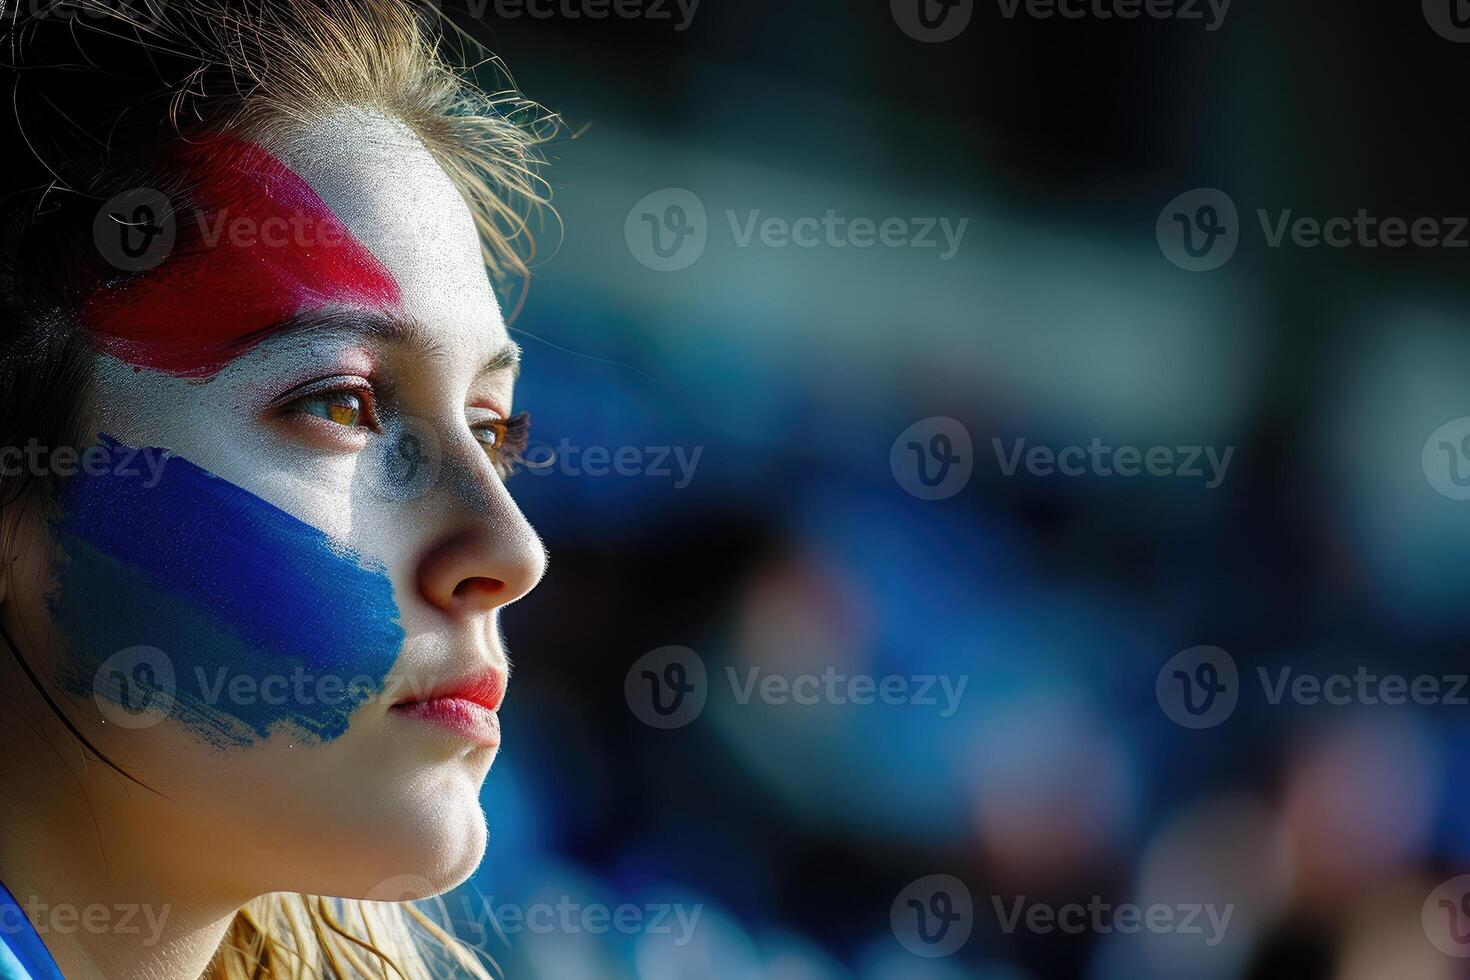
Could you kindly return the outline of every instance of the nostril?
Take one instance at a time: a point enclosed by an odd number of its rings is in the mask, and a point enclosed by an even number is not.
[[[435,543],[418,559],[414,575],[418,596],[436,610],[460,617],[482,614],[517,599],[532,587],[540,573],[538,554],[530,547],[540,543],[523,523],[524,534],[507,535],[493,534],[485,528],[466,528]]]
[[[474,599],[493,596],[505,588],[505,583],[497,579],[485,577],[471,577],[463,580],[456,585],[453,590],[454,597],[458,599]]]

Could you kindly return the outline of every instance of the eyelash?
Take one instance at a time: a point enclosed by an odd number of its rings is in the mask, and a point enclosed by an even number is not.
[[[287,413],[308,415],[345,428],[366,428],[375,432],[382,431],[376,411],[376,396],[371,386],[358,383],[343,383],[343,379],[325,379],[320,386],[289,398],[283,405]],[[524,462],[523,455],[529,444],[530,426],[530,412],[522,411],[507,419],[497,418],[472,426],[473,432],[490,431],[496,435],[492,446],[479,439],[498,474],[505,479],[517,472],[516,467]],[[358,418],[351,424],[332,417],[333,402],[344,396],[356,398]],[[309,411],[304,406],[315,403],[328,405],[327,414]]]
[[[478,430],[489,429],[496,433],[495,445],[486,447],[493,465],[502,478],[507,478],[517,472],[516,466],[524,463],[524,453],[529,445],[530,425],[530,413],[524,410],[507,419],[495,419],[474,428]]]

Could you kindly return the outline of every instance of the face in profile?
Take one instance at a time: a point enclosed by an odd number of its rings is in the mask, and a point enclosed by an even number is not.
[[[136,870],[205,854],[211,890],[237,898],[275,890],[400,900],[453,886],[478,864],[487,834],[478,794],[500,742],[497,711],[511,671],[496,617],[542,577],[545,552],[502,482],[526,425],[512,410],[518,360],[486,275],[476,225],[454,182],[404,125],[363,110],[346,110],[258,141],[223,139],[192,149],[190,193],[175,205],[175,243],[157,265],[104,283],[77,313],[93,349],[82,468],[62,483],[54,508],[17,531],[26,543],[6,583],[8,619],[81,734],[130,779],[103,772],[89,788],[105,811],[108,859]],[[75,793],[62,779],[37,776],[44,792]]]

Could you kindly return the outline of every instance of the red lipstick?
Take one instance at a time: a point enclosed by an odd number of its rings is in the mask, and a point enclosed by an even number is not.
[[[423,696],[404,700],[394,704],[390,710],[396,713],[441,725],[480,745],[495,747],[500,744],[500,727],[497,713],[506,693],[507,677],[503,671],[492,670],[450,683]]]

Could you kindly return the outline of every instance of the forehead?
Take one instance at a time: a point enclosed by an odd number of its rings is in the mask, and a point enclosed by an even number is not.
[[[398,286],[403,314],[424,324],[446,341],[461,340],[479,347],[499,345],[506,333],[484,268],[475,221],[457,188],[421,141],[403,123],[366,110],[345,108],[265,142],[264,147],[311,187],[350,234],[377,258]]]
[[[502,346],[506,335],[483,263],[475,221],[456,187],[426,148],[404,125],[379,114],[347,109],[278,130],[260,143],[223,136],[188,145],[180,152],[192,185],[182,206],[171,209],[179,243],[170,248],[164,236],[162,265],[103,285],[83,302],[80,313],[99,351],[135,365],[185,377],[208,378],[273,334],[274,328],[307,314],[345,309],[370,310],[413,323],[440,348],[472,357],[485,348]],[[104,228],[131,242],[134,233],[163,231],[147,219],[154,212],[123,207]]]

